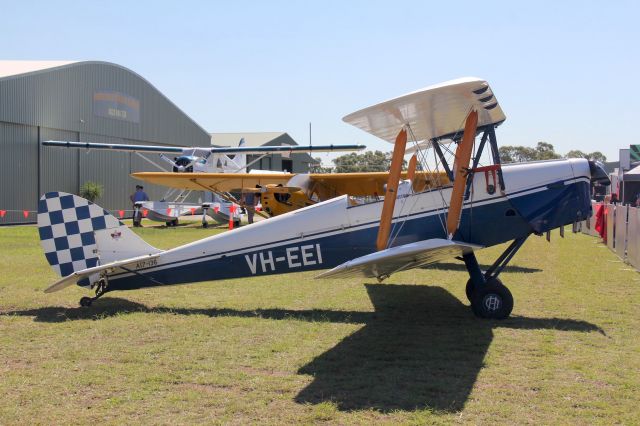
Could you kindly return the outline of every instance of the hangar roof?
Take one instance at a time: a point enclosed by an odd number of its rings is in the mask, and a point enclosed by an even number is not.
[[[51,68],[54,68],[75,63],[79,61],[46,61],[24,60],[0,60],[0,78],[40,71]]]
[[[78,137],[85,138],[89,135],[100,135],[109,137],[172,145],[205,146],[210,145],[210,136],[202,127],[186,114],[144,77],[121,65],[102,61],[49,61],[27,60],[0,60],[0,121],[78,132]],[[111,106],[96,97],[103,94],[119,96],[131,103],[124,105],[131,110],[121,110],[128,115],[115,116],[108,111]]]
[[[244,132],[242,133],[210,133],[211,137],[211,144],[217,146],[237,146],[241,138],[245,138],[245,146],[252,147],[257,147],[268,144],[283,136],[287,136],[277,141],[277,146],[283,143],[291,145],[297,144],[295,142],[286,132]]]

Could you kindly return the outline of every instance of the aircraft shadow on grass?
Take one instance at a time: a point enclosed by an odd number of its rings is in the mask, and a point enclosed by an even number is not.
[[[330,400],[341,410],[373,409],[384,412],[427,408],[439,411],[456,412],[462,410],[483,365],[484,358],[493,338],[493,329],[500,327],[528,330],[535,329],[553,329],[582,332],[604,332],[600,327],[585,321],[555,318],[531,318],[515,316],[503,321],[480,320],[472,316],[469,308],[445,289],[435,286],[365,284],[375,312],[319,310],[259,309],[253,310],[172,308],[162,307],[149,308],[144,305],[118,298],[105,297],[96,302],[90,309],[55,307],[9,312],[2,315],[34,316],[35,321],[54,322],[85,319],[98,319],[130,312],[168,313],[182,315],[230,316],[346,323],[363,324],[362,328],[345,338],[334,347],[299,369],[298,373],[313,376],[313,381],[295,397],[295,402],[315,404]]]

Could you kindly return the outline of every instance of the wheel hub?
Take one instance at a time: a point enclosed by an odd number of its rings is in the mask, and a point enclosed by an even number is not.
[[[483,303],[487,311],[492,312],[498,311],[501,307],[502,305],[502,301],[499,295],[495,294],[487,294],[484,298]]]

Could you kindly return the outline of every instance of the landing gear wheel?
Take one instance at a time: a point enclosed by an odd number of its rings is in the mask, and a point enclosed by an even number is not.
[[[79,301],[81,307],[90,307],[93,301],[93,299],[85,296],[80,299],[80,303]]]
[[[178,224],[178,219],[174,219],[171,223],[171,226],[176,227]]]
[[[475,290],[475,286],[470,278],[467,282],[465,289],[466,296],[469,302],[473,303],[473,298]]]
[[[203,222],[202,225],[203,228],[208,228],[209,224],[207,222]]]
[[[472,309],[475,315],[482,318],[497,319],[504,319],[509,316],[513,308],[513,297],[508,288],[503,285],[499,279],[495,278],[490,278],[484,285],[476,290],[473,295],[473,300],[471,304]]]

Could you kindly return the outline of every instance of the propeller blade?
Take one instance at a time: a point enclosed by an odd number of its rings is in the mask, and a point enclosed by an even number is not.
[[[462,139],[456,149],[454,164],[454,183],[448,210],[447,221],[447,235],[450,240],[458,228],[462,210],[464,193],[466,186],[469,165],[472,153],[477,128],[478,116],[477,111],[472,111],[466,118],[464,131]]]
[[[407,132],[403,127],[396,137],[389,174],[387,182],[387,188],[383,205],[376,245],[378,251],[386,249],[390,233],[392,220],[400,177],[406,147],[407,137]]]
[[[160,158],[172,166],[172,167],[179,168],[179,167],[175,162],[165,155],[163,154],[159,154]]]

